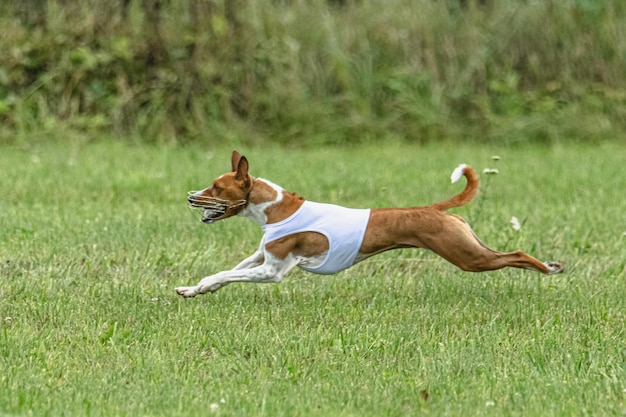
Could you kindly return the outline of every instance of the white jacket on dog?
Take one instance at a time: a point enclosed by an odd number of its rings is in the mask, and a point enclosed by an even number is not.
[[[355,209],[329,204],[305,201],[301,207],[291,216],[277,223],[266,224],[262,226],[264,232],[263,245],[292,234],[303,232],[315,232],[323,234],[328,239],[329,249],[322,263],[314,267],[299,265],[302,269],[319,274],[332,274],[348,268],[353,265],[363,240],[370,216],[370,209]]]

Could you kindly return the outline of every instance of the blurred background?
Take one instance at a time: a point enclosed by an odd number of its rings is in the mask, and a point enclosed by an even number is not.
[[[0,5],[0,143],[24,143],[71,137],[164,143],[243,143],[248,145],[274,143],[298,146],[357,143],[390,140],[421,142],[470,140],[497,144],[624,141],[626,133],[626,3],[622,0],[371,0],[110,0],[1,0]]]

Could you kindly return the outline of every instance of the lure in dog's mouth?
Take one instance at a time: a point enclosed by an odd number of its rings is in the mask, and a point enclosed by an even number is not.
[[[201,210],[201,220],[203,223],[210,224],[227,216],[229,210],[237,209],[246,204],[246,200],[224,200],[214,197],[198,195],[198,191],[188,191],[188,204],[190,209]]]

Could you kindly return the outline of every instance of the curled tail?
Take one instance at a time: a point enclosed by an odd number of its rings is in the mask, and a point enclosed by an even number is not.
[[[479,183],[478,175],[474,169],[465,164],[460,164],[453,172],[451,176],[451,180],[453,183],[458,181],[464,175],[467,179],[467,184],[465,188],[462,192],[447,200],[433,204],[433,207],[440,210],[447,210],[451,208],[463,206],[471,201],[476,195],[478,191]]]

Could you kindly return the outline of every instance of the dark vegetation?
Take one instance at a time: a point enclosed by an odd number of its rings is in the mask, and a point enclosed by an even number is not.
[[[144,0],[36,0],[4,1],[0,4],[0,120],[3,126],[0,138],[5,143],[30,141],[75,134],[91,137],[112,136],[127,140],[215,143],[219,141],[274,142],[311,145],[393,138],[414,141],[473,139],[506,143],[623,140],[626,126],[626,2],[619,0],[481,0],[342,1]]]

